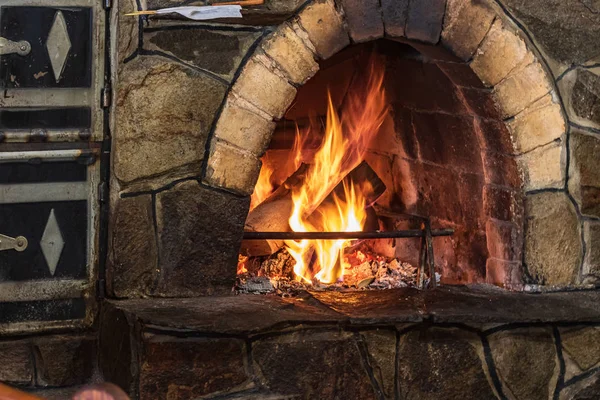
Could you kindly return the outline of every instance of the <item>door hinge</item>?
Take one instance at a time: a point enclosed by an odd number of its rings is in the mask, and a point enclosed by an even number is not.
[[[103,4],[103,8],[106,10],[107,10],[111,9],[112,5],[112,0],[102,0]]]
[[[111,86],[107,86],[102,89],[101,94],[101,104],[102,108],[106,108],[110,107],[111,103]]]
[[[106,204],[108,201],[108,184],[107,182],[103,182],[98,185],[98,200],[100,204]]]

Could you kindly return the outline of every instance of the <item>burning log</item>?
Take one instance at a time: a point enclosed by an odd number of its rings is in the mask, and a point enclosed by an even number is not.
[[[302,164],[295,173],[291,175],[288,179],[263,202],[250,212],[245,223],[245,231],[256,232],[286,232],[290,230],[289,221],[293,208],[292,193],[293,189],[303,183],[308,168],[308,164]],[[312,212],[316,210],[322,205],[334,202],[334,196],[344,201],[345,195],[343,180],[350,180],[365,191],[364,195],[367,200],[367,205],[371,205],[386,191],[386,186],[367,162],[363,161],[348,174]],[[252,257],[269,255],[274,253],[284,246],[282,240],[244,240],[240,252],[244,255]]]

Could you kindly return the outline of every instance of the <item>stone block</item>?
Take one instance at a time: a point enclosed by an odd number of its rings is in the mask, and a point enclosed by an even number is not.
[[[596,126],[600,126],[600,76],[594,73],[584,69],[577,69],[577,77],[572,89],[570,97],[573,112],[580,118],[590,121]]]
[[[300,28],[296,26],[296,30],[289,24],[283,24],[274,32],[264,40],[261,46],[265,53],[275,61],[286,74],[289,79],[296,84],[303,84],[317,72],[319,67],[315,60],[312,50],[308,48],[303,40],[296,33]]]
[[[175,63],[165,62],[158,58],[147,58],[139,57],[126,65],[119,77],[116,88],[115,123],[112,128],[113,140],[113,170],[115,177],[124,182],[129,182],[162,174],[179,167],[195,163],[199,164],[203,160],[205,144],[216,112],[223,98],[226,88],[224,84],[205,75]]]
[[[408,15],[409,0],[381,0],[381,6],[385,30],[385,34],[390,37],[397,38],[405,36],[405,28]]]
[[[225,392],[242,385],[250,386],[248,380],[245,369],[245,345],[242,340],[229,338],[179,338],[167,335],[154,335],[145,333],[143,337],[140,350],[141,354],[139,377],[139,399],[163,399],[184,400],[220,392]]]
[[[489,219],[486,223],[486,227],[487,247],[490,257],[500,260],[511,261],[521,261],[523,251],[523,229],[516,224],[511,222],[502,221],[494,219]]]
[[[508,118],[516,115],[551,91],[552,87],[548,81],[546,74],[540,63],[536,61],[521,69],[512,73],[504,80],[497,85],[494,90],[496,98],[504,117]]]
[[[525,42],[511,31],[505,28],[501,19],[497,19],[492,25],[484,40],[473,58],[471,67],[479,77],[483,83],[490,87],[497,85],[502,80],[519,65],[525,61],[528,57],[528,52]]]
[[[33,355],[31,345],[26,341],[2,341],[0,344],[0,381],[10,384],[28,385],[33,383],[33,373],[34,369],[33,362]]]
[[[584,233],[584,239],[586,248],[586,252],[583,267],[583,275],[590,275],[597,278],[600,278],[600,222],[592,221],[584,221],[583,225]]]
[[[449,62],[438,61],[436,64],[449,78],[456,86],[472,88],[483,89],[484,85],[469,65],[465,63]]]
[[[205,182],[212,186],[226,189],[238,193],[248,195],[252,193],[260,171],[261,165],[260,161],[256,155],[247,152],[219,140],[214,140],[211,146],[208,162],[208,166],[205,178]]]
[[[439,41],[446,7],[446,0],[420,0],[418,1],[411,1],[409,4],[408,17],[405,32],[407,38],[411,39],[415,39],[423,42],[435,44]]]
[[[552,188],[561,188],[565,186],[566,166],[566,156],[563,142],[555,142],[550,144],[536,149],[517,157],[517,161],[523,174],[523,182],[525,190],[529,191]]]
[[[159,263],[160,277],[156,293],[168,296],[188,297],[209,294],[223,294],[230,293],[236,274],[238,252],[241,241],[244,223],[249,207],[249,198],[236,196],[225,192],[203,187],[195,181],[187,181],[178,184],[171,189],[158,193],[156,198],[159,250]]]
[[[585,0],[579,1],[558,1],[554,3],[549,3],[544,0],[505,0],[504,5],[508,7],[527,28],[543,50],[547,53],[548,57],[556,60],[564,65],[578,65],[583,64],[595,58],[600,52],[600,43],[597,39],[600,32],[600,9],[597,2]]]
[[[260,375],[268,388],[276,392],[300,395],[307,399],[325,399],[340,398],[373,399],[378,398],[365,368],[361,356],[352,334],[338,331],[322,332],[301,331],[281,336],[262,339],[252,345],[252,356],[256,370]]]
[[[514,119],[507,123],[512,134],[515,150],[519,153],[525,153],[535,148],[549,143],[561,137],[566,132],[566,125],[562,114],[560,105],[554,101],[550,93],[537,101],[520,113],[516,115]]]
[[[36,384],[39,386],[53,386],[58,387],[65,386],[80,385],[90,381],[93,373],[96,357],[96,339],[92,337],[65,336],[44,337],[34,340],[34,349],[36,369]]]
[[[502,119],[499,105],[497,103],[491,91],[487,89],[467,88],[461,88],[459,90],[463,97],[469,112],[476,116],[482,117],[487,119],[500,120]]]
[[[482,351],[480,342],[475,334],[455,329],[432,328],[432,329],[413,330],[400,337],[399,350],[398,388],[400,393],[400,398],[429,399],[437,398],[456,399],[470,399],[491,400],[496,398],[484,372],[483,363],[477,353]]]
[[[355,43],[359,43],[377,39],[383,37],[384,33],[384,27],[382,17],[382,12],[379,0],[340,0],[346,19],[350,36]]]
[[[525,265],[530,275],[537,283],[549,285],[570,285],[577,282],[582,256],[582,249],[580,225],[574,206],[564,192],[543,192],[526,196],[526,212],[528,217],[526,222],[525,237]]]
[[[489,151],[507,154],[514,154],[513,144],[510,133],[505,123],[501,121],[497,121],[480,119],[475,119],[475,126],[482,139],[483,146]]]
[[[351,43],[344,26],[343,18],[336,8],[333,0],[317,0],[305,8],[298,16],[299,23],[307,33],[310,41],[314,46],[319,57],[326,59],[330,57]]]
[[[254,113],[240,106],[233,97],[229,97],[224,107],[217,123],[214,135],[217,139],[222,140],[240,147],[258,156],[262,155],[268,146],[275,126],[274,122],[266,119],[262,116]]]
[[[484,173],[487,183],[510,187],[511,188],[518,189],[522,187],[521,176],[515,157],[501,153],[486,151],[482,156],[484,163]]]
[[[296,94],[296,90],[288,81],[260,62],[254,57],[248,61],[232,88],[233,92],[267,114],[277,119],[281,118],[293,100]]]
[[[600,217],[600,139],[595,135],[574,130],[571,134],[570,145],[569,191],[573,196],[579,205],[580,210],[583,215],[594,217]]]
[[[521,400],[545,400],[552,396],[551,389],[555,387],[558,374],[558,362],[551,330],[547,328],[529,327],[525,328],[503,331],[493,334],[488,338],[497,374],[501,382],[503,390],[507,397]]]
[[[568,327],[559,328],[560,332],[561,342],[563,349],[576,364],[581,371],[586,371],[595,366],[600,362],[600,329],[596,326],[590,326],[588,327],[580,326]]]
[[[115,71],[120,69],[124,65],[123,61],[134,53],[137,49],[139,38],[138,20],[124,14],[133,12],[138,10],[137,5],[135,0],[122,0],[112,9],[113,13],[111,16],[111,27],[114,33],[115,42],[114,47],[116,55],[114,66],[116,66]]]
[[[154,225],[152,199],[150,195],[142,195],[137,197],[127,198],[117,198],[112,202],[110,227],[109,232],[109,254],[106,272],[107,290],[110,296],[120,298],[145,296],[150,293],[155,277],[158,259],[157,248]]]
[[[523,212],[523,203],[521,195],[519,191],[514,190],[492,185],[485,185],[483,192],[483,204],[486,216],[502,221],[515,222],[517,223],[522,220]]]
[[[196,67],[213,73],[228,81],[232,80],[236,71],[241,63],[244,57],[252,45],[261,35],[261,31],[233,31],[196,28],[190,30],[183,27],[179,29],[159,29],[144,32],[144,48],[165,53]],[[167,6],[175,7],[174,3]]]
[[[490,29],[492,23],[496,15],[493,9],[487,4],[483,2],[475,0],[448,0],[444,25],[441,35],[441,41],[443,45],[451,50],[455,55],[467,62],[471,58]]]
[[[362,331],[360,335],[365,344],[368,356],[368,360],[373,372],[374,377],[382,389],[385,399],[392,399],[396,397],[394,396],[396,361],[396,332],[392,330],[377,329],[379,330]]]
[[[413,113],[413,124],[419,145],[421,159],[437,164],[456,167],[465,171],[482,174],[483,170],[480,149],[475,139],[473,118],[469,116],[456,116],[439,113]]]
[[[486,262],[486,283],[501,287],[512,288],[517,287],[523,283],[523,271],[521,262],[517,261],[509,261],[492,258],[488,258]]]

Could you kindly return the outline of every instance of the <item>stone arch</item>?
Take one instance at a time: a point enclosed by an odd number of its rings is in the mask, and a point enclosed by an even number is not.
[[[438,44],[468,65],[490,91],[510,133],[513,149],[522,177],[524,194],[565,189],[567,170],[566,124],[563,109],[552,78],[532,46],[494,4],[477,0],[456,0],[419,2],[397,1],[315,0],[307,4],[294,16],[265,37],[246,63],[225,99],[212,136],[204,183],[245,195],[251,194],[261,166],[259,158],[269,144],[275,125],[274,120],[281,118],[294,99],[298,88],[318,71],[318,60],[327,59],[352,43],[360,43],[381,38],[409,41],[416,46]],[[543,243],[526,238],[525,250],[534,255],[530,262],[533,273],[539,275],[533,280],[545,283],[575,283],[577,278],[570,271],[580,268],[567,268],[567,273],[547,274],[544,270],[549,259],[537,253],[543,252]],[[561,210],[573,211],[567,195],[554,206]],[[532,202],[530,213],[539,213],[545,201],[539,197]],[[569,246],[581,246],[576,234],[566,239]],[[580,264],[581,260],[563,259],[558,261]]]

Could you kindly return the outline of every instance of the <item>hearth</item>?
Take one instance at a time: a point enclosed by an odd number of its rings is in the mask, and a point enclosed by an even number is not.
[[[262,168],[253,192],[239,258],[236,290],[240,292],[275,292],[288,295],[300,289],[336,290],[411,287],[435,287],[437,283],[449,284],[489,283],[512,288],[522,287],[523,275],[518,262],[522,253],[523,213],[520,173],[510,149],[496,144],[510,142],[509,132],[501,128],[503,121],[491,94],[468,67],[458,63],[451,54],[397,41],[381,40],[349,47],[321,63],[318,73],[300,88],[292,105],[277,125],[270,144],[262,158]],[[319,235],[330,240],[315,240]]]

